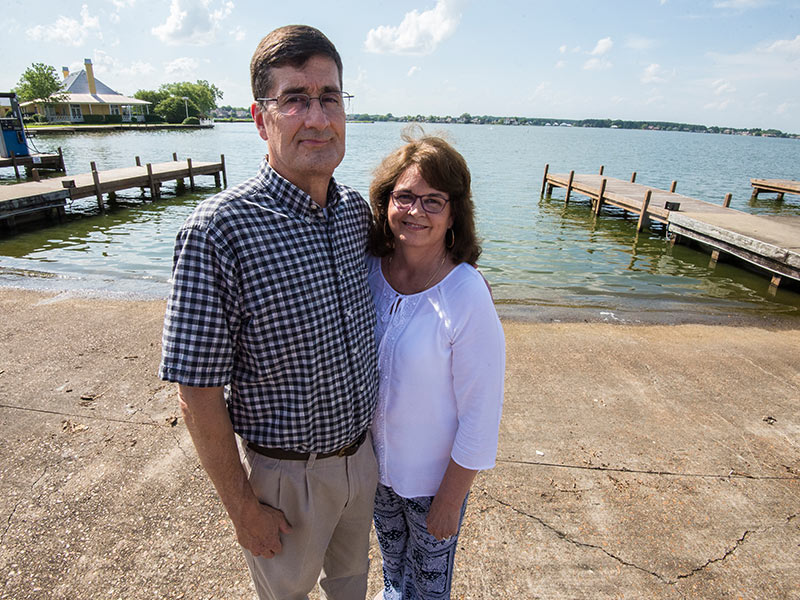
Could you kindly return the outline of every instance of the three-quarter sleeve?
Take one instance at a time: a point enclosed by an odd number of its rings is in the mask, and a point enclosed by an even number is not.
[[[494,467],[498,443],[498,436],[503,400],[505,361],[505,343],[503,331],[490,294],[482,278],[476,274],[448,293],[448,312],[451,316],[450,330],[452,349],[452,381],[457,410],[458,424],[451,454],[452,459],[462,467],[478,470]]]

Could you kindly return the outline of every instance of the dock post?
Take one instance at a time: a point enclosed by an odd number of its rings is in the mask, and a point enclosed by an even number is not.
[[[62,148],[58,146],[59,163],[59,167],[61,172],[66,173],[66,169],[63,156]]]
[[[36,168],[32,168],[31,171],[31,175],[34,181],[38,182],[40,181],[40,177],[39,170]]]
[[[135,160],[136,166],[141,167],[141,161],[139,156],[135,156]]]
[[[173,161],[176,162],[178,161],[177,154],[177,152],[173,152]]]
[[[604,173],[604,165],[601,165],[599,169],[599,175],[601,175],[601,177]]]
[[[719,260],[720,256],[720,251],[718,250],[714,250],[711,252],[711,256],[708,267],[711,269],[715,268]]]
[[[637,226],[637,231],[641,231],[645,226],[649,225],[649,219],[646,214],[648,209],[652,194],[652,190],[648,189],[645,195],[638,221]]]
[[[99,178],[99,174],[96,167],[96,164],[93,160],[90,164],[91,168],[95,191],[97,198],[98,202],[98,206],[101,213],[105,212],[105,208],[102,195]]]
[[[572,185],[574,177],[574,170],[571,170],[570,173],[566,190],[565,201],[565,205],[568,204],[571,192]]]
[[[670,193],[675,193],[677,182],[676,180],[673,180],[671,184],[670,191]]]
[[[15,173],[16,179],[20,180],[20,175],[15,152],[11,150],[11,155],[12,163]]]
[[[730,204],[732,198],[732,194],[731,193],[727,193],[724,200],[723,205],[723,207],[727,208],[731,205]]]
[[[637,174],[638,173],[634,171],[632,174],[630,181],[631,183],[635,183],[636,178]]]
[[[754,186],[753,192],[752,192],[750,200],[752,202],[756,200],[759,194],[759,188]]]
[[[768,289],[768,293],[773,296],[775,296],[781,282],[782,278],[780,275],[773,275]]]
[[[151,163],[147,163],[146,165],[151,195],[151,200],[156,200],[160,195],[155,181],[153,175],[152,167]]]
[[[193,192],[195,189],[194,177],[192,167],[192,160],[191,158],[187,158],[188,169],[190,185],[190,188]]]
[[[540,198],[544,197],[546,186],[547,179],[547,175],[549,170],[549,164],[548,162],[545,166],[544,171],[541,190],[540,194]]]
[[[599,215],[600,209],[602,205],[603,201],[603,197],[607,183],[607,179],[603,178],[601,182],[600,190],[598,196],[594,206],[594,211],[593,211],[595,215]]]
[[[226,189],[227,187],[227,177],[226,172],[225,159],[224,154],[221,154],[220,157],[221,161],[222,169],[223,184]]]

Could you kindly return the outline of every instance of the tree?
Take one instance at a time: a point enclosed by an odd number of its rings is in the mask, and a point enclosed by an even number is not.
[[[63,102],[67,100],[67,94],[62,87],[62,81],[54,67],[43,63],[33,63],[30,67],[23,73],[14,91],[21,102],[25,102],[33,100],[42,100],[48,102]]]
[[[139,90],[134,94],[134,98],[141,100],[147,101],[152,103],[153,107],[157,106],[161,102],[170,96],[169,92],[164,91],[144,90]]]
[[[200,115],[200,111],[195,103],[191,99],[184,101],[182,97],[172,96],[161,101],[155,108],[154,112],[163,117],[168,123],[182,123],[186,117],[188,112],[188,116],[196,116]]]
[[[209,114],[213,109],[217,107],[217,100],[222,100],[223,94],[215,85],[205,80],[199,80],[195,83],[185,82],[180,82],[164,84],[159,88],[159,92],[165,92],[169,95],[175,96],[179,98],[188,97],[203,114]]]

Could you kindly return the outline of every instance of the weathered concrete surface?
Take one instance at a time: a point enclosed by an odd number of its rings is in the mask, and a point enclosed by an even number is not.
[[[479,476],[474,486],[457,557],[454,599],[526,598],[557,599],[800,598],[800,331],[763,325],[628,325],[597,323],[525,323],[505,321],[508,353],[507,386],[498,467]],[[226,517],[200,467],[177,409],[173,387],[156,379],[163,303],[50,297],[29,292],[0,290],[0,563],[1,599],[58,598],[120,599],[252,597],[249,580]],[[374,542],[369,594],[380,586],[378,553]]]

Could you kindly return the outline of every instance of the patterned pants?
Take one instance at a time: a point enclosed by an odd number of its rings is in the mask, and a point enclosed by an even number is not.
[[[426,518],[434,497],[402,498],[391,489],[379,483],[375,497],[374,523],[383,559],[384,587],[383,600],[449,600],[455,552],[459,533],[446,540],[436,540],[426,529]],[[468,500],[464,500],[459,521],[459,531]]]

